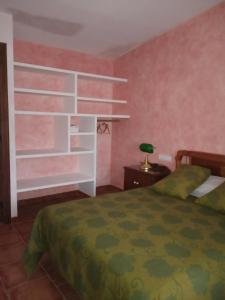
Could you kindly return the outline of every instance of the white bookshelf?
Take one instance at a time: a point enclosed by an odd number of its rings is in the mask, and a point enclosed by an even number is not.
[[[63,174],[57,174],[53,176],[42,176],[27,178],[18,178],[17,183],[17,192],[23,192],[73,184],[78,185],[80,190],[92,196],[95,196],[96,190],[96,177],[97,133],[97,120],[121,120],[129,119],[130,115],[88,114],[78,113],[77,108],[78,101],[83,101],[95,103],[118,104],[126,104],[126,100],[79,96],[77,90],[78,80],[94,80],[112,83],[126,83],[127,79],[109,76],[79,72],[74,71],[42,66],[15,62],[14,65],[16,75],[22,72],[24,81],[24,74],[27,74],[28,79],[33,76],[51,76],[55,76],[58,81],[62,80],[63,84],[62,90],[53,90],[47,86],[42,87],[30,86],[22,81],[21,86],[16,85],[14,89],[15,95],[15,101],[17,101],[16,97],[25,97],[29,102],[34,101],[37,107],[40,96],[54,100],[62,99],[62,109],[59,111],[46,111],[48,110],[39,111],[33,110],[28,107],[28,109],[19,109],[15,110],[15,118],[38,118],[35,120],[40,120],[40,127],[42,126],[42,117],[54,119],[54,146],[46,149],[38,149],[30,147],[32,149],[20,149],[16,151],[16,160],[21,163],[25,163],[37,159],[41,160],[52,159],[61,159],[64,157],[75,157],[78,161],[74,172],[70,172]],[[78,128],[77,132],[71,131],[71,125],[75,124]],[[36,133],[34,129],[33,139]],[[47,78],[44,82],[48,83]],[[28,83],[32,82],[28,80]]]

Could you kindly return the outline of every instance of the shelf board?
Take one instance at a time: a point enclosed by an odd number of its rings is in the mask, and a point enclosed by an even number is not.
[[[94,102],[107,103],[111,104],[115,103],[120,104],[124,104],[128,102],[125,100],[119,100],[107,99],[103,99],[91,97],[82,97],[80,96],[76,98],[78,99],[76,100],[81,101]]]
[[[125,78],[116,77],[104,75],[93,74],[81,72],[77,72],[78,80],[79,78],[81,79],[98,80],[113,82],[124,83],[128,82],[129,81]]]
[[[61,74],[70,75],[74,75],[75,73],[74,71],[63,69],[48,67],[43,66],[39,65],[30,64],[17,62],[14,62],[14,67],[16,67],[18,69],[29,69],[35,71],[39,71],[44,72],[42,71],[48,72]]]
[[[61,156],[67,156],[72,154],[69,152],[62,152],[54,150],[19,150],[21,151],[16,151],[16,157],[17,159],[32,158],[52,157]]]
[[[97,119],[100,120],[119,120],[124,119],[128,119],[131,117],[128,115],[107,115],[99,114],[98,116],[97,114]]]
[[[48,176],[36,178],[19,180],[17,182],[17,191],[19,192],[23,192],[27,191],[36,190],[53,187],[58,186],[63,186],[73,184],[77,184],[81,183],[94,181],[93,177],[80,173],[75,173],[73,174],[65,174],[53,176]]]
[[[45,116],[69,116],[72,114],[68,113],[54,112],[45,112],[33,111],[17,110],[16,109],[15,114],[20,115],[30,115]]]
[[[51,157],[62,156],[77,155],[90,154],[94,153],[93,150],[86,149],[82,148],[74,148],[74,151],[72,148],[70,152],[61,152],[53,149],[49,150],[48,149],[42,150],[20,150],[16,151],[16,158],[18,159],[37,158]]]
[[[94,132],[70,132],[70,135],[96,135],[96,133]]]
[[[57,156],[61,156],[68,155],[68,152],[56,151],[58,150],[52,149],[40,149],[36,150],[37,149],[33,150],[17,150],[16,153],[16,157],[17,159],[30,158],[47,157]]]
[[[82,147],[71,147],[71,153],[76,154],[74,153],[79,154],[90,154],[94,153],[94,150],[89,149]]]
[[[74,115],[76,114],[71,114],[71,116],[84,117],[97,117],[98,120],[102,120],[100,119],[107,120],[112,120],[129,119],[130,117],[130,115],[116,115],[110,114],[112,115],[106,114],[87,114],[79,113],[81,114],[77,113],[79,114]]]
[[[73,93],[59,92],[55,91],[41,90],[36,89],[20,88],[15,88],[14,91],[16,93],[21,93],[25,94],[26,93],[30,94],[43,95],[55,96],[70,97],[75,97],[75,94]]]
[[[97,119],[105,119],[103,120],[110,119],[108,120],[115,119],[128,119],[131,117],[128,115],[117,115],[99,114],[77,114],[69,113],[51,112],[43,112],[29,111],[21,110],[17,110],[16,109],[15,114],[20,115],[29,115],[48,116],[62,116],[81,117],[97,117]]]

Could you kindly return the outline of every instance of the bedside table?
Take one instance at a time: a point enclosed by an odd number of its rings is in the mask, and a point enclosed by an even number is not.
[[[152,169],[147,172],[141,170],[139,165],[133,166],[128,166],[124,167],[125,172],[124,177],[124,190],[126,190],[140,187],[144,187],[152,185],[163,178],[169,175],[171,172],[168,167],[161,165],[156,164],[152,164]]]

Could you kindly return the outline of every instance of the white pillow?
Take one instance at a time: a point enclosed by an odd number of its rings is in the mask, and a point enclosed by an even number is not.
[[[224,182],[225,182],[225,177],[213,176],[209,176],[209,178],[202,184],[191,193],[191,195],[196,197],[199,198],[207,194],[216,188]]]

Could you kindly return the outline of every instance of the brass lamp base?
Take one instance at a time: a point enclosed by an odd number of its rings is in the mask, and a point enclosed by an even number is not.
[[[149,162],[148,161],[148,157],[147,154],[143,163],[142,164],[141,162],[140,169],[146,172],[150,171],[148,170],[151,169],[151,166]]]

